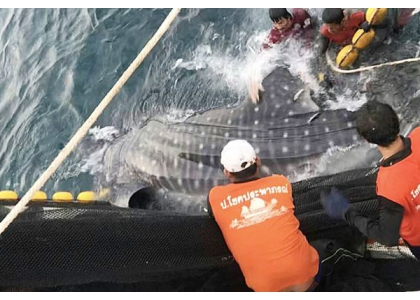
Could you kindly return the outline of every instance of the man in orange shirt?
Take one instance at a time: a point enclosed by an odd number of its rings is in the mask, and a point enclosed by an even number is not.
[[[275,175],[259,178],[259,170],[261,162],[257,156],[253,147],[245,140],[232,140],[224,147],[221,153],[221,163],[224,168],[224,174],[230,181],[228,185],[215,187],[210,190],[208,198],[209,206],[209,213],[213,215],[222,232],[228,247],[240,267],[249,288],[258,291],[274,292],[279,291],[306,291],[316,286],[315,277],[319,271],[319,257],[317,252],[308,242],[306,238],[299,229],[299,222],[294,213],[294,207],[292,195],[292,187],[287,178],[281,175]]]
[[[357,129],[360,135],[370,143],[376,144],[383,157],[380,163],[376,184],[376,192],[378,196],[379,211],[378,216],[367,216],[350,205],[348,199],[338,190],[333,188],[331,192],[321,194],[321,201],[327,213],[334,218],[342,218],[349,224],[356,227],[367,237],[385,245],[392,246],[398,245],[400,237],[404,240],[416,258],[420,260],[420,127],[415,128],[408,137],[400,136],[399,118],[391,106],[375,101],[370,101],[359,109],[357,119]]]
[[[321,54],[325,52],[328,48],[330,43],[332,43],[344,46],[351,43],[351,40],[354,34],[365,21],[365,13],[361,11],[351,14],[344,10],[340,8],[325,8],[322,14],[322,20],[325,24],[320,27],[319,50]]]

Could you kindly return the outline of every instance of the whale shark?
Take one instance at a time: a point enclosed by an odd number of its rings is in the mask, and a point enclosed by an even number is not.
[[[175,123],[166,123],[152,118],[140,128],[129,132],[116,140],[106,151],[104,161],[108,182],[102,186],[129,184],[139,187],[148,185],[190,195],[205,195],[212,186],[226,183],[220,162],[220,153],[224,145],[232,139],[246,139],[253,145],[262,162],[262,172],[268,174],[279,173],[289,177],[293,181],[298,179],[298,175],[304,173],[308,178],[312,172],[320,169],[321,158],[331,149],[348,149],[363,143],[355,128],[355,113],[345,109],[321,110],[311,98],[311,93],[299,78],[294,76],[285,68],[277,68],[264,79],[263,84],[265,88],[260,104],[254,104],[249,101],[245,101],[237,105],[210,110],[191,117],[184,121]],[[364,165],[359,159],[355,159],[355,164]],[[329,169],[326,173],[335,172]]]

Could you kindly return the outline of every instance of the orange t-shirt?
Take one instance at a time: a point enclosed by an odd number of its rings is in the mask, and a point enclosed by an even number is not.
[[[243,273],[248,286],[255,291],[265,291],[272,292],[279,291],[291,286],[304,283],[317,274],[319,265],[319,257],[317,252],[308,242],[306,238],[299,229],[299,222],[294,213],[291,184],[284,176],[275,175],[251,181],[215,187],[209,192],[209,200],[214,217],[220,228],[227,244]]]
[[[377,178],[377,194],[395,202],[404,207],[404,214],[400,229],[400,236],[412,246],[420,246],[420,127],[412,131],[409,137],[411,141],[411,147],[412,153],[407,157],[391,166],[385,167],[380,167]]]

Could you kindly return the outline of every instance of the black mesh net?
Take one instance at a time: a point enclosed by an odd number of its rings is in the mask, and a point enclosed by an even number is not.
[[[89,208],[80,207],[45,210],[39,207],[30,207],[15,220],[0,238],[0,290],[71,291],[247,291],[242,275],[225,244],[217,224],[208,215],[191,215],[127,208],[93,206]],[[336,239],[352,248],[365,238],[342,222],[330,219],[325,215],[319,202],[319,194],[322,189],[336,186],[351,198],[352,203],[367,213],[373,213],[376,207],[375,190],[375,174],[365,169],[297,182],[293,185],[296,213],[301,223],[301,229],[311,242],[317,239]],[[325,279],[318,289],[324,291],[357,291],[420,290],[420,265],[417,261],[405,258],[390,260],[371,259],[366,255],[362,260],[342,259],[332,274]]]

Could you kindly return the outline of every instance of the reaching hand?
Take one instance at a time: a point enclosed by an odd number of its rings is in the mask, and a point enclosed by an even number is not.
[[[319,72],[318,75],[318,81],[320,86],[325,89],[328,90],[332,88],[334,84],[333,83],[333,82],[328,74],[324,74],[323,72]]]
[[[249,86],[249,96],[252,103],[258,103],[260,98],[260,92],[263,92],[264,90],[262,83],[259,83],[255,81],[251,81],[250,85]]]
[[[337,188],[333,187],[330,193],[323,191],[321,193],[321,203],[323,206],[326,213],[332,218],[338,219],[340,218],[344,219],[344,216],[350,206],[348,199],[340,192]]]

